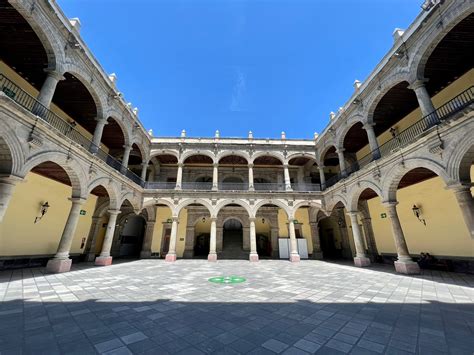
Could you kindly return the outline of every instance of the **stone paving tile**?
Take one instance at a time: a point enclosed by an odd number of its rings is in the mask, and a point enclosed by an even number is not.
[[[273,353],[296,354],[316,353],[321,354],[431,354],[444,353],[472,355],[474,348],[474,276],[441,272],[429,272],[416,276],[405,276],[394,273],[391,267],[378,265],[363,269],[353,267],[348,264],[306,261],[296,264],[278,260],[263,260],[257,263],[230,260],[210,263],[204,260],[180,260],[173,264],[156,259],[128,262],[118,262],[111,266],[98,268],[90,264],[74,264],[71,272],[58,275],[46,274],[43,269],[26,269],[0,272],[0,354],[155,354],[269,354]],[[208,278],[223,275],[238,275],[247,278],[246,283],[229,285],[208,283]]]

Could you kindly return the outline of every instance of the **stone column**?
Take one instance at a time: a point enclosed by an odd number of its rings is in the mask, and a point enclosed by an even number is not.
[[[318,166],[320,177],[321,184],[321,188],[323,191],[326,187],[326,183],[324,170],[324,166]]]
[[[141,177],[142,181],[146,182],[146,176],[148,167],[148,163],[142,163],[141,166],[142,164]]]
[[[254,185],[254,180],[253,169],[254,165],[253,164],[249,164],[248,167],[249,185],[249,189],[250,191],[254,191],[255,190]]]
[[[213,191],[217,191],[218,189],[218,163],[214,163],[213,166],[213,178],[212,189]]]
[[[399,202],[395,201],[393,202],[385,202],[384,205],[386,207],[388,215],[392,225],[392,231],[397,251],[398,259],[395,263],[395,268],[397,272],[407,274],[416,274],[420,272],[418,264],[412,261],[408,249],[402,228],[400,222],[397,211],[396,206]]]
[[[290,261],[293,262],[298,262],[300,261],[300,257],[298,252],[297,241],[295,231],[294,221],[292,217],[289,221],[289,227],[290,247]]]
[[[44,70],[47,72],[47,76],[38,95],[37,100],[45,107],[49,109],[57,86],[58,82],[65,79],[63,75],[53,70]]]
[[[216,249],[217,245],[217,218],[211,216],[210,242],[210,248],[208,257],[208,261],[212,261],[213,262],[217,261],[217,253]]]
[[[101,252],[99,256],[95,260],[95,265],[102,266],[107,266],[112,264],[112,260],[111,251],[112,245],[114,238],[117,219],[118,215],[122,212],[119,210],[108,210],[109,215],[109,219],[106,230]]]
[[[106,118],[96,118],[97,123],[96,124],[92,141],[92,144],[90,148],[90,152],[93,153],[97,153],[101,145],[101,141],[105,125],[108,123]]]
[[[457,200],[458,204],[460,208],[466,225],[469,231],[472,239],[474,236],[474,200],[470,190],[470,186],[462,185],[461,184],[454,186],[450,187],[453,191]]]
[[[131,145],[124,145],[124,152],[122,161],[122,165],[121,167],[122,171],[126,171],[128,168],[128,163],[132,147]]]
[[[365,252],[365,248],[363,239],[358,222],[358,211],[351,211],[347,213],[350,217],[352,228],[352,230],[356,252],[356,256],[354,258],[354,264],[359,267],[364,267],[370,265],[370,260],[367,256]]]
[[[368,123],[363,126],[363,127],[366,131],[373,159],[373,160],[377,160],[381,157],[380,153],[379,146],[375,133],[374,128],[375,123]]]
[[[177,177],[176,181],[176,185],[175,189],[177,190],[181,190],[182,184],[182,180],[183,170],[184,164],[182,163],[178,163]]]
[[[100,226],[101,217],[97,216],[93,216],[91,225],[85,250],[86,257],[86,261],[90,262],[95,260],[95,250],[97,235],[100,229],[101,224]]]
[[[417,80],[408,87],[413,90],[414,90],[416,95],[419,106],[423,117],[427,116],[435,111],[435,108],[432,102],[429,94],[426,88],[425,83],[426,80]],[[433,123],[438,121],[437,117],[433,117]]]
[[[290,177],[288,166],[288,165],[285,164],[284,167],[284,177],[285,187],[285,191],[292,191],[292,189]]]
[[[152,254],[151,248],[153,240],[153,236],[155,224],[155,221],[147,221],[146,226],[145,233],[142,246],[142,249],[140,253],[140,258],[143,259],[147,259],[151,258],[151,252]]]
[[[249,217],[250,227],[250,252],[249,259],[251,262],[255,262],[259,260],[259,258],[257,250],[256,231],[256,227],[255,222],[256,219],[251,217],[250,219]]]
[[[176,252],[177,237],[178,221],[178,217],[173,217],[172,220],[172,224],[171,233],[170,237],[169,250],[166,256],[165,261],[170,262],[175,262],[177,257]]]
[[[86,200],[82,198],[71,198],[70,200],[72,203],[68,218],[61,237],[57,251],[53,259],[50,259],[47,264],[46,268],[47,272],[56,273],[66,272],[70,270],[72,261],[69,257],[70,248],[72,243],[79,218],[80,214],[81,207]]]
[[[278,242],[279,232],[279,228],[277,227],[272,227],[271,230],[271,237],[272,253],[272,257],[274,258],[278,258],[279,256],[279,247]]]
[[[320,238],[319,230],[318,226],[319,222],[310,222],[310,226],[312,242],[313,246],[312,259],[321,260],[323,259],[323,254],[321,249]]]
[[[10,201],[13,194],[14,188],[18,182],[23,181],[23,179],[18,177],[12,176],[7,176],[5,177],[0,177],[0,223],[1,223],[5,214]]]
[[[345,149],[343,148],[338,148],[337,151],[340,169],[341,176],[343,177],[347,177],[348,175],[346,170],[346,166],[344,154]]]

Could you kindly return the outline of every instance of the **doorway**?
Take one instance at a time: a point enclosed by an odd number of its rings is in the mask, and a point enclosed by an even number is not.
[[[223,250],[220,258],[227,259],[246,259],[248,255],[244,252],[243,247],[243,228],[242,224],[239,220],[235,219],[229,219],[224,223],[223,228]]]

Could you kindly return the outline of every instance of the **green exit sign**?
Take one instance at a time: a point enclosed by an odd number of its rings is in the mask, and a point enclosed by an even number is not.
[[[381,213],[381,218],[387,218],[387,214],[385,213]]]
[[[86,215],[86,210],[80,210],[80,215]]]

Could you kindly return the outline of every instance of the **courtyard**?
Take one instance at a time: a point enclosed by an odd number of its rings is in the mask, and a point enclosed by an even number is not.
[[[380,265],[361,270],[348,264],[309,260],[296,264],[278,260],[263,260],[257,263],[229,260],[210,263],[204,260],[179,260],[175,263],[167,263],[161,260],[141,260],[117,263],[109,267],[95,267],[88,263],[73,265],[71,272],[63,274],[46,274],[42,268],[0,272],[0,354],[54,354],[58,353],[97,354],[166,354],[170,353],[193,354],[213,353],[294,354],[318,353],[327,354],[375,354],[379,353],[396,354],[472,354],[474,347],[474,275],[428,271],[416,276],[406,276],[395,273],[392,267]],[[208,282],[211,277],[236,276],[246,279],[239,283]]]

